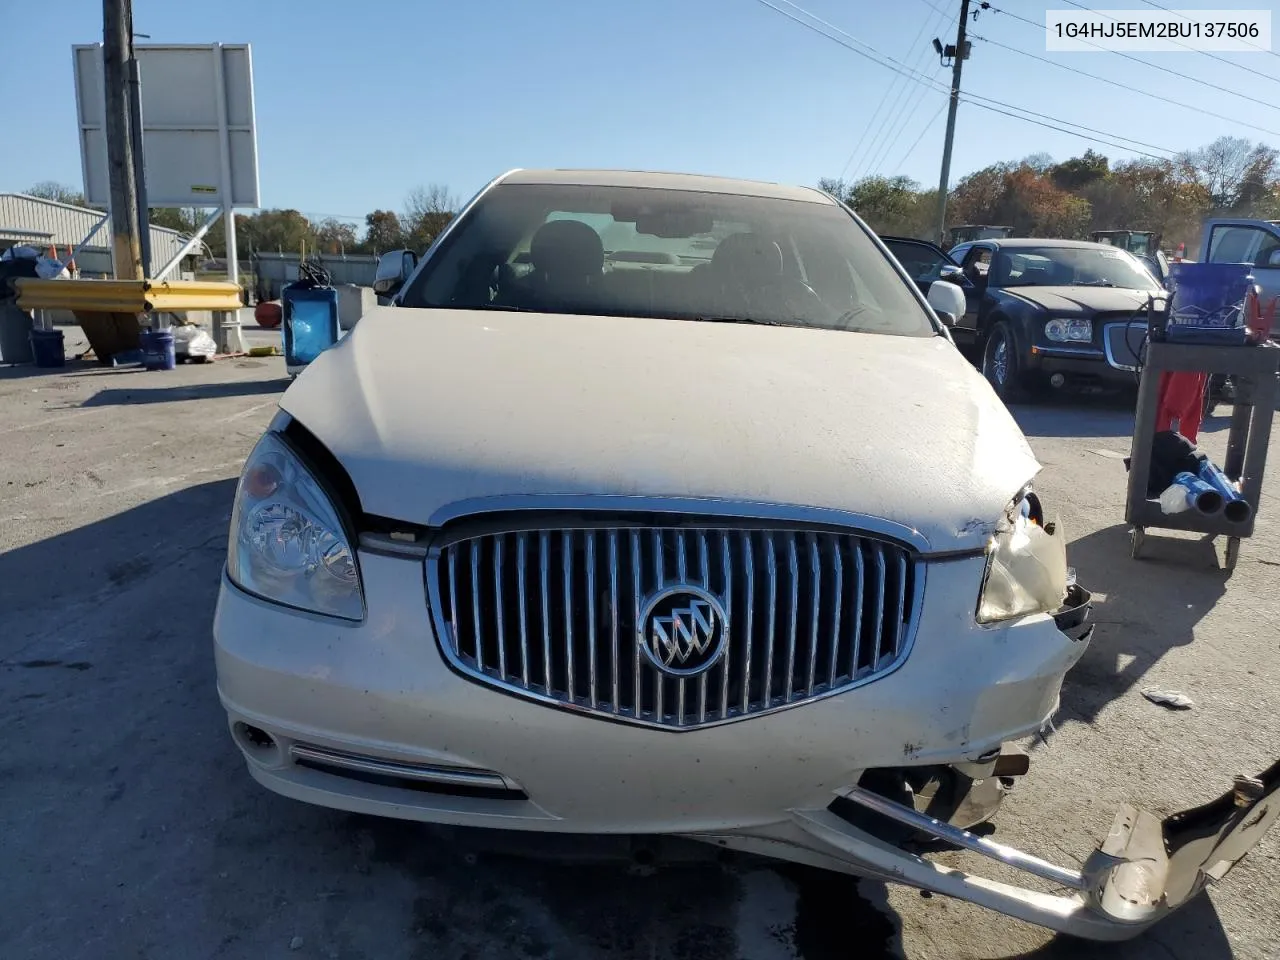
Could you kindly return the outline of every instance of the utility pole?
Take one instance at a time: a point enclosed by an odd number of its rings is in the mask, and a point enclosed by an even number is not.
[[[130,116],[129,62],[132,29],[131,0],[103,0],[103,68],[105,111],[104,130],[107,150],[114,267],[117,279],[132,280],[144,279],[138,228],[138,200],[134,175],[134,163]]]
[[[144,164],[143,122],[139,65],[133,50],[133,36],[129,40],[128,75],[130,91],[131,146],[134,178],[137,200],[139,244],[144,277],[151,274],[153,269],[150,239],[149,213]]]
[[[935,38],[934,45],[941,56],[952,56],[952,81],[939,185],[938,212],[938,227],[940,243],[945,244],[946,240],[945,220],[953,142],[961,82],[963,61],[967,58],[969,45],[966,39],[966,32],[970,0],[962,0],[955,47],[942,48]]]

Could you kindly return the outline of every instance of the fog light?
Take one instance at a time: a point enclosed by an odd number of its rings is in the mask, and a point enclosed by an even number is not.
[[[238,721],[233,724],[233,734],[237,743],[246,754],[255,760],[268,765],[272,765],[280,762],[282,755],[278,744],[268,732],[253,725]]]

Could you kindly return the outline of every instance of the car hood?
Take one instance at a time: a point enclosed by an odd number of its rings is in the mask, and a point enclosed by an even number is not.
[[[1133,311],[1146,305],[1149,295],[1155,292],[1124,288],[1098,287],[1068,285],[1060,286],[1002,287],[1002,292],[1011,297],[1036,306],[1056,316],[1076,316],[1089,317],[1096,313]]]
[[[412,523],[437,524],[461,501],[507,496],[590,495],[707,499],[843,512],[881,518],[915,530],[933,550],[980,549],[1012,496],[1038,471],[1038,464],[1011,415],[980,376],[947,340],[741,324],[383,307],[366,314],[351,333],[315,360],[285,392],[280,406],[318,438],[348,471],[365,513]]]

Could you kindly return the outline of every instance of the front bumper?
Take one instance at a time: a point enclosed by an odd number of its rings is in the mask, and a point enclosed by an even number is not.
[[[1062,679],[1087,646],[1063,634],[1048,615],[993,627],[976,626],[971,615],[986,566],[981,556],[931,564],[911,655],[891,674],[846,692],[714,727],[672,730],[634,726],[524,700],[467,679],[450,668],[437,643],[428,609],[422,560],[360,551],[368,614],[364,623],[350,624],[299,613],[250,597],[223,579],[213,634],[220,695],[254,776],[265,785],[299,799],[367,813],[463,825],[589,833],[641,834],[736,830],[787,821],[791,809],[822,808],[866,769],[973,761],[1041,728],[1057,709]],[[291,751],[298,745],[398,763],[499,774],[523,798],[403,789],[297,764]],[[237,723],[267,732],[276,744],[271,750],[254,746]]]
[[[302,614],[253,598],[223,579],[214,626],[219,695],[253,778],[273,791],[307,802],[363,813],[457,825],[588,834],[670,834],[935,890],[1060,930],[1105,940],[1131,936],[1161,915],[1114,916],[1114,891],[1127,892],[1125,866],[1151,831],[1140,816],[1120,847],[1113,836],[1100,852],[1116,861],[1071,898],[1058,898],[957,874],[904,851],[832,813],[836,798],[860,799],[858,783],[867,769],[986,763],[1001,744],[1038,730],[1056,710],[1062,678],[1084,651],[1089,634],[1087,593],[1057,617],[1039,616],[995,627],[978,627],[970,614],[985,566],[981,557],[933,563],[912,653],[895,672],[865,686],[791,708],[709,728],[673,731],[627,725],[518,699],[464,678],[448,668],[430,625],[421,560],[360,551],[368,618],[355,625]],[[1174,906],[1191,896],[1235,847],[1247,848],[1272,817],[1255,803],[1248,811],[1264,825],[1213,815],[1187,818],[1229,836],[1206,850],[1202,842],[1171,856],[1166,901]],[[1275,794],[1274,771],[1260,789],[1266,799]],[[903,816],[920,815],[892,803]],[[1185,866],[1200,850],[1203,862]]]

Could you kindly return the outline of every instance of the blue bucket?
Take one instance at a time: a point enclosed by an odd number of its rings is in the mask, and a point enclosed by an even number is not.
[[[56,368],[66,366],[66,361],[63,330],[52,330],[32,329],[29,335],[35,366],[42,368]]]
[[[142,361],[145,370],[172,370],[176,368],[176,356],[174,338],[172,331],[143,331],[140,335],[143,353]]]
[[[332,288],[314,288],[291,284],[282,289],[282,334],[287,367],[305,366],[313,361],[325,350],[337,343],[341,335],[337,306],[337,291]]]
[[[1170,265],[1167,287],[1172,293],[1166,337],[1170,342],[1186,342],[1232,344],[1244,344],[1246,335],[1243,308],[1247,291],[1254,282],[1251,264],[1177,262]]]

